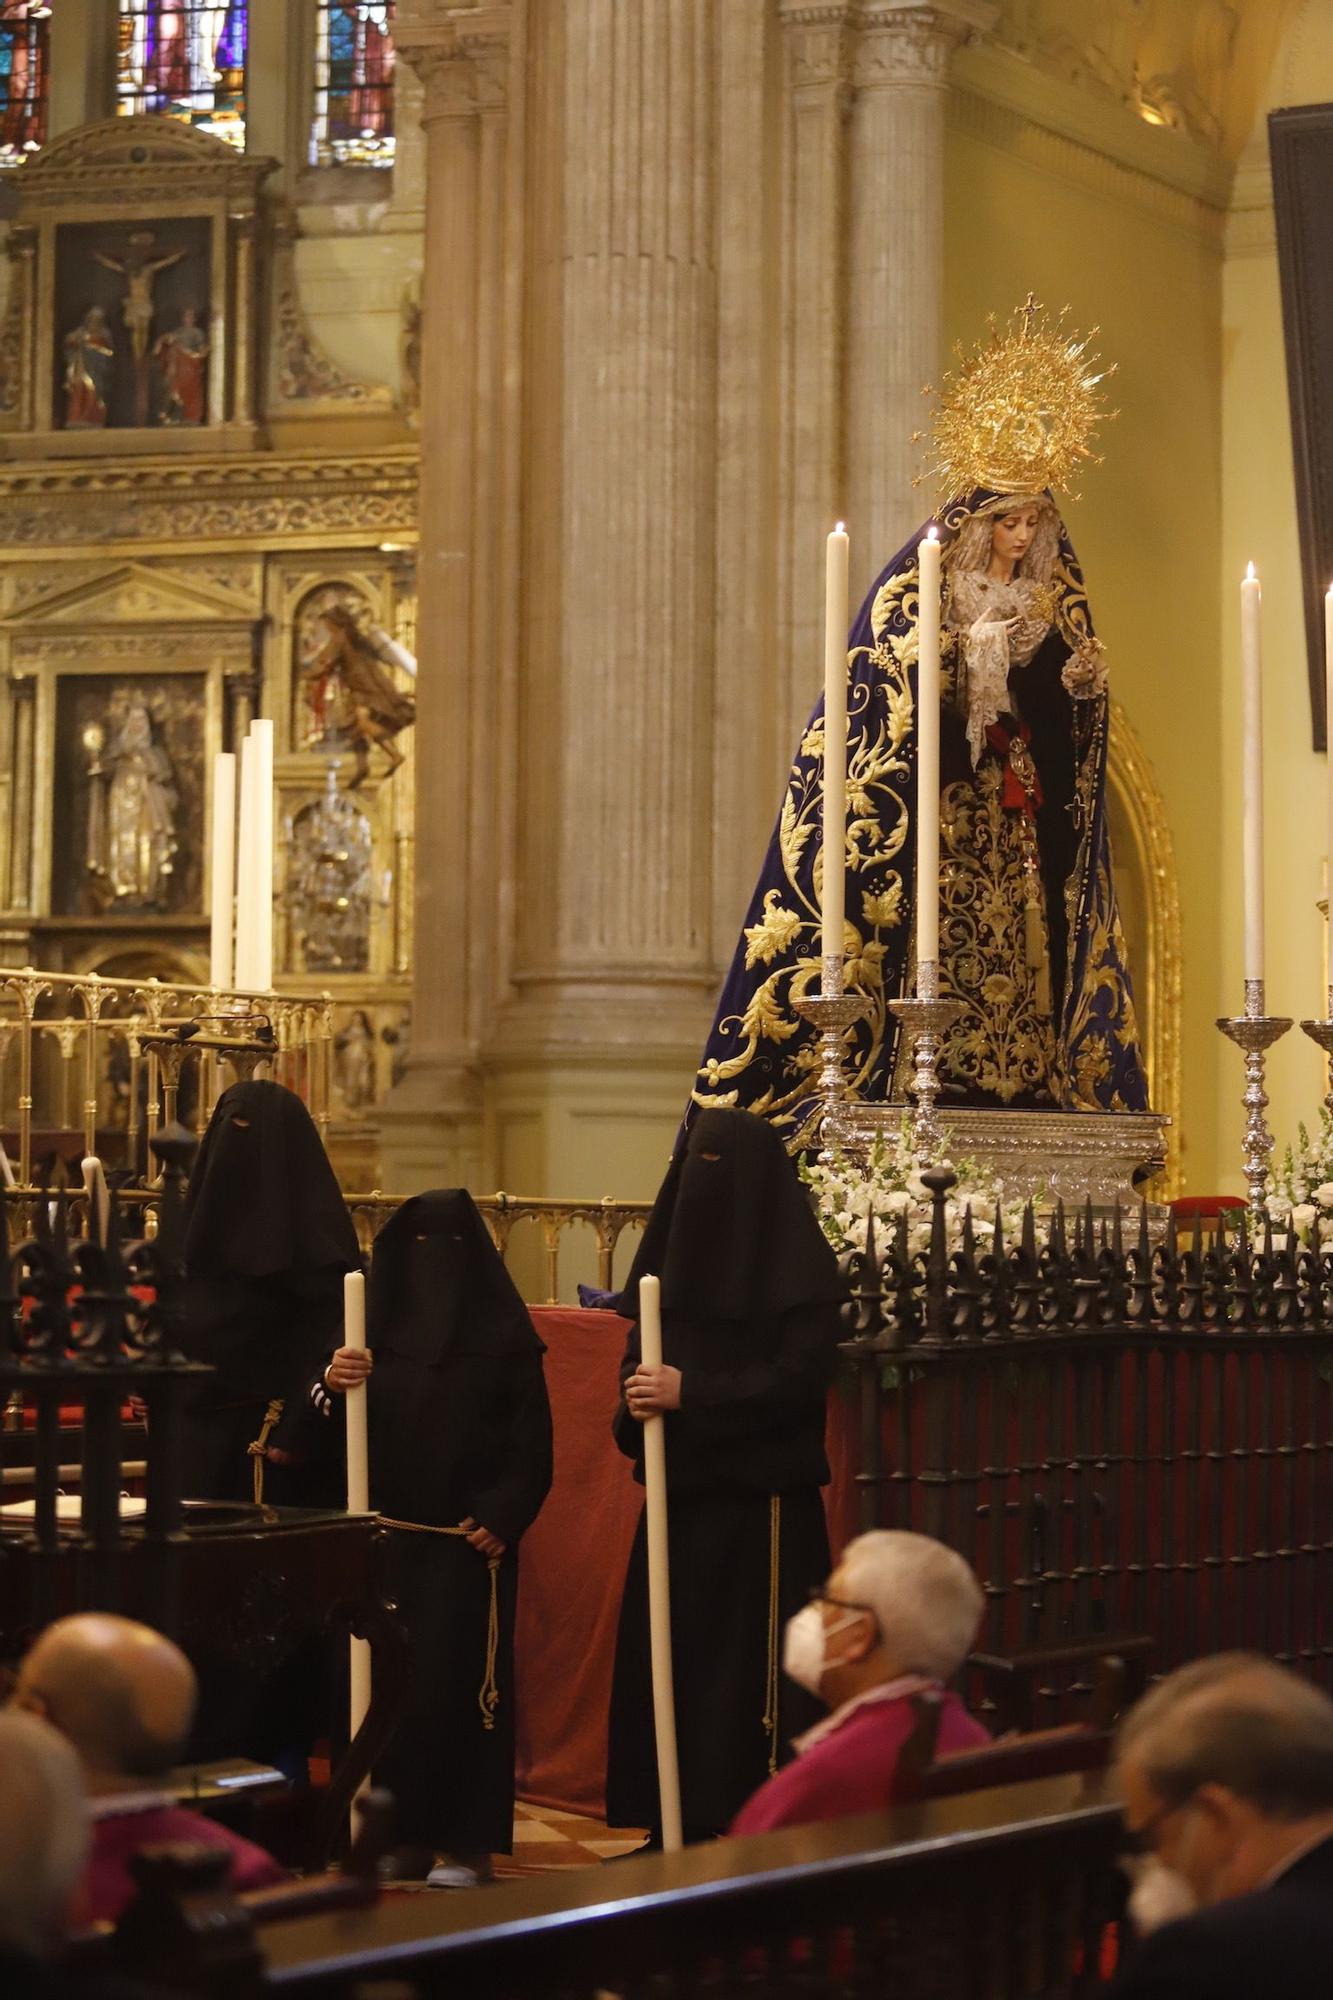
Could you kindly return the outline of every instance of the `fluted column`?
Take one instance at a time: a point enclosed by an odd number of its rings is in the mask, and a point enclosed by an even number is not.
[[[779,426],[779,472],[782,561],[779,567],[779,695],[782,717],[775,782],[788,763],[795,731],[803,724],[820,684],[823,635],[823,542],[835,519],[847,511],[843,417],[847,183],[847,121],[850,107],[849,44],[852,0],[779,0],[783,68],[788,110],[780,277],[783,339],[782,402]]]
[[[923,420],[922,386],[938,379],[941,356],[944,200],[944,117],[950,55],[971,34],[992,24],[998,11],[990,0],[861,0],[855,11],[851,57],[852,97],[849,154],[849,251],[846,376],[847,512],[854,539],[854,586],[863,587],[929,508],[929,499],[912,488],[920,450],[909,442]]]
[[[530,331],[530,539],[525,549],[526,578],[514,1004],[503,1046],[572,1056],[628,1048],[676,1051],[682,1097],[714,987],[709,944],[715,553],[717,10],[713,0],[576,0],[532,11],[533,292]]]
[[[512,15],[509,5],[458,7],[431,0],[406,0],[396,23],[396,49],[423,81],[426,176],[424,231],[417,713],[414,950],[411,1049],[403,1080],[382,1115],[385,1182],[400,1189],[454,1178],[481,1184],[480,1044],[495,1000],[496,721],[504,673],[496,610],[497,568],[505,553],[505,526],[496,496],[507,409],[501,391],[507,340],[506,265],[513,257],[506,231]]]

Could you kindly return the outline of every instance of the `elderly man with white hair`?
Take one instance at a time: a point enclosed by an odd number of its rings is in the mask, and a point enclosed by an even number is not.
[[[46,1991],[41,1966],[62,1948],[69,1931],[75,1896],[88,1845],[89,1831],[79,1762],[72,1748],[49,1726],[30,1716],[0,1713],[0,1993],[15,1997]]]
[[[784,1671],[826,1704],[831,1714],[794,1743],[796,1758],[752,1795],[729,1829],[733,1835],[755,1834],[793,1825],[866,1813],[892,1804],[899,1755],[915,1724],[912,1696],[926,1690],[943,1691],[936,1754],[974,1749],[990,1739],[945,1684],[958,1672],[973,1642],[984,1607],[981,1589],[964,1558],[932,1538],[904,1531],[875,1531],[851,1541],[825,1586],[786,1626]]]

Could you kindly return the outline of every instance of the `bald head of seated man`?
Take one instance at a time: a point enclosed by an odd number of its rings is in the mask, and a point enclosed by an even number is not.
[[[32,1969],[64,1945],[88,1845],[87,1814],[77,1760],[69,1745],[42,1723],[27,1715],[0,1714],[0,1992],[7,1995],[46,1990]]]
[[[179,1805],[161,1781],[184,1754],[193,1721],[197,1694],[195,1672],[180,1648],[152,1628],[109,1613],[87,1613],[59,1620],[39,1634],[21,1666],[10,1706],[39,1716],[67,1739],[79,1758],[93,1823],[92,1844],[79,1912],[83,1922],[114,1921],[135,1893],[128,1863],[141,1848],[175,1841],[225,1847],[232,1855],[232,1884],[238,1891],[261,1887],[286,1879],[282,1870],[264,1850]]]

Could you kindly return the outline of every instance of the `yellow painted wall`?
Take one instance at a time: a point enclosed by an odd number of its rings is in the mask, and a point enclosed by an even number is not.
[[[1219,863],[1226,890],[1217,897],[1224,990],[1229,1003],[1241,993],[1240,836],[1237,776],[1240,762],[1238,592],[1246,561],[1256,562],[1264,588],[1264,731],[1268,1004],[1272,1011],[1297,1017],[1312,1014],[1321,997],[1322,919],[1315,905],[1322,895],[1326,836],[1327,759],[1312,750],[1289,420],[1276,252],[1267,197],[1265,116],[1270,107],[1333,101],[1333,6],[1313,0],[1293,23],[1280,50],[1238,184],[1228,242],[1223,291],[1223,526],[1219,591],[1225,614],[1222,659],[1222,748],[1226,801]],[[1281,1150],[1302,1120],[1313,1124],[1326,1085],[1319,1051],[1295,1030],[1273,1051],[1269,1069],[1270,1126]],[[1219,1115],[1227,1138],[1228,1185],[1238,1189],[1239,1058],[1235,1056],[1218,1076]]]
[[[1065,514],[1085,570],[1094,618],[1109,651],[1114,688],[1147,750],[1164,796],[1180,877],[1184,961],[1183,1118],[1174,1139],[1186,1187],[1202,1193],[1216,1186],[1219,1169],[1219,1070],[1226,1056],[1213,1024],[1223,985],[1223,941],[1218,925],[1217,851],[1222,747],[1219,651],[1222,269],[1220,215],[1179,195],[1160,200],[1148,182],[1076,146],[1046,139],[1012,118],[969,114],[965,104],[951,120],[946,161],[946,331],[950,341],[977,337],[989,312],[1007,316],[1031,288],[1051,309],[1067,305],[1077,329],[1100,327],[1099,350],[1118,366],[1108,397],[1120,414],[1099,440],[1104,463],[1089,468]]]

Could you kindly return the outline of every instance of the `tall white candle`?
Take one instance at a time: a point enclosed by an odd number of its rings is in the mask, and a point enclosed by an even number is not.
[[[939,846],[941,661],[940,657],[941,583],[941,543],[933,525],[918,547],[919,575],[916,845],[918,998],[922,995],[920,965],[937,963],[939,950]]]
[[[81,1170],[88,1203],[88,1235],[100,1245],[106,1246],[110,1206],[109,1192],[102,1163],[97,1155],[88,1155],[82,1159]]]
[[[1249,564],[1241,588],[1243,784],[1243,901],[1244,923],[1243,978],[1248,982],[1264,979],[1263,779],[1261,639],[1261,590],[1253,562]]]
[[[255,985],[255,918],[252,906],[254,886],[255,813],[254,794],[256,771],[256,752],[253,736],[247,735],[241,743],[239,774],[239,828],[237,852],[235,902],[236,910],[234,961],[233,975],[235,984],[241,991],[252,991]]]
[[[849,616],[849,539],[843,524],[839,522],[826,541],[824,743],[822,826],[823,847],[821,912],[822,924],[822,954],[826,968],[831,959],[841,969],[844,957],[845,859],[846,833],[847,644]]]
[[[210,949],[210,983],[216,990],[230,989],[234,973],[233,937],[235,916],[236,754],[222,751],[214,757],[210,910],[211,926]]]
[[[670,1598],[664,1420],[657,1414],[644,1422],[644,1464],[649,1596],[650,1650],[661,1825],[664,1852],[678,1851],[683,1843],[674,1698],[674,1684],[670,1620]],[[662,1366],[660,1279],[645,1275],[639,1282],[639,1326],[642,1364],[646,1367]]]
[[[1327,771],[1327,873],[1326,892],[1328,900],[1326,935],[1327,963],[1327,985],[1333,992],[1333,585],[1325,596],[1325,672]],[[1319,1011],[1328,1012],[1328,1001],[1326,995]]]
[[[255,792],[254,913],[255,939],[254,986],[260,992],[271,992],[273,983],[274,745],[274,726],[271,719],[259,718],[252,723],[250,732],[256,747]]]

